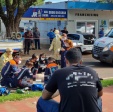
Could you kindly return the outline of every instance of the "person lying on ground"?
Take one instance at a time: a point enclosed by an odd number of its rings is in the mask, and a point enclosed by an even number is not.
[[[1,72],[2,77],[1,81],[1,85],[4,86],[9,87],[13,87],[13,83],[12,78],[17,75],[20,71],[20,67],[19,69],[18,65],[21,64],[21,57],[19,55],[15,55],[17,56],[14,56],[14,58],[6,63]]]

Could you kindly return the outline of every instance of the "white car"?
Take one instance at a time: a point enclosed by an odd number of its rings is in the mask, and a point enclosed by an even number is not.
[[[92,51],[93,45],[96,38],[93,34],[83,33],[70,33],[67,35],[68,39],[72,40],[73,42],[74,47],[78,47],[81,51],[82,52],[88,51]]]

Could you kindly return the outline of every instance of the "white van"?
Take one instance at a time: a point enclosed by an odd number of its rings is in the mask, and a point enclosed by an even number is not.
[[[104,37],[102,37],[98,39],[94,42],[94,45],[92,50],[92,54],[93,58],[94,58],[101,61],[101,62],[105,62],[113,64],[113,29],[111,29],[111,31]]]
[[[94,42],[94,41],[96,38],[93,34],[85,33],[71,33],[70,35],[70,33],[67,35],[68,39],[72,40],[73,42],[74,47],[78,47],[81,51],[82,52],[88,51],[92,51],[93,46]]]

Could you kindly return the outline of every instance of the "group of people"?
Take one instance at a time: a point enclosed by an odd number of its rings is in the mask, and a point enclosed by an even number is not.
[[[26,61],[24,65],[23,63],[23,67],[21,67],[20,69],[19,64],[21,64],[22,59],[21,58],[19,55],[12,56],[12,53],[10,53],[14,51],[10,48],[7,48],[5,53],[1,55],[3,56],[0,57],[1,61],[2,59],[1,66],[2,64],[1,69],[1,85],[4,86],[14,88],[21,87],[19,88],[30,87],[33,85],[33,81],[35,81],[37,77],[37,74],[40,73],[44,72],[44,83],[47,84],[54,71],[58,69],[58,65],[55,63],[55,59],[51,57],[47,58],[45,54],[46,53],[42,53],[38,56],[34,54],[33,54],[31,58]]]
[[[66,67],[65,56],[66,52],[71,48],[73,48],[73,42],[67,38],[67,34],[66,33],[62,33],[62,35],[60,35],[60,31],[59,30],[55,30],[54,32],[55,34],[55,38],[53,39],[49,49],[49,51],[53,50],[54,52],[54,57],[57,63],[60,64],[61,62],[61,68]]]
[[[50,40],[50,45],[52,42],[52,41],[55,37],[55,32],[56,28],[52,29],[51,28],[50,32],[47,33],[47,37],[48,36]],[[58,30],[62,33],[68,34],[67,28],[65,26],[63,30],[59,30],[61,29]]]
[[[33,49],[40,49],[38,50],[42,49],[40,47],[40,33],[38,29],[39,28],[35,28],[34,32],[32,34],[31,29],[27,29],[27,30],[24,34],[24,30],[21,31],[22,36],[23,40],[24,48],[24,54],[28,54],[29,56],[30,45],[32,48]]]

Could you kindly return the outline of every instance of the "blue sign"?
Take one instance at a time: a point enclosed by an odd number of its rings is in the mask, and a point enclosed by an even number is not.
[[[95,10],[113,10],[113,4],[111,3],[101,3],[87,2],[75,2],[69,1],[67,5],[67,8],[70,9],[82,9]]]
[[[67,10],[65,9],[53,9],[39,8],[30,8],[24,13],[23,18],[62,18],[67,19]],[[4,12],[7,16],[7,12],[6,7],[3,7]],[[14,15],[15,17],[17,13],[17,9],[16,8]]]
[[[29,8],[25,13],[23,16],[23,18],[67,18],[67,10],[65,9],[53,9],[39,8]]]

